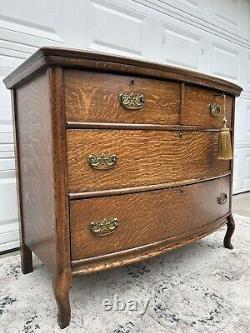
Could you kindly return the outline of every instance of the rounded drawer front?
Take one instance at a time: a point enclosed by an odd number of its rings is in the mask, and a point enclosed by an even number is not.
[[[230,177],[223,177],[223,178],[175,188],[122,195],[101,197],[79,200],[74,200],[70,202],[71,230],[71,246],[72,260],[76,260],[113,253],[166,240],[173,244],[194,238],[199,235],[214,231],[218,226],[217,220],[226,215],[229,211]],[[217,200],[223,192],[223,203]],[[225,194],[228,198],[225,200]]]
[[[182,117],[182,124],[189,126],[200,126],[210,128],[220,128],[223,126],[224,106],[224,97],[220,92],[202,88],[190,86],[187,85],[185,92],[185,106],[184,113]],[[231,121],[233,105],[233,97],[229,96],[226,96],[225,101],[225,110],[227,121],[227,126],[231,127]]]
[[[80,122],[96,122],[119,123],[132,123],[173,124],[179,124],[180,120],[180,84],[178,83],[144,78],[92,72],[76,70],[65,70],[64,74],[65,88],[65,108],[67,121]]]
[[[194,179],[204,179],[214,177],[228,173],[230,170],[230,162],[226,161],[218,160],[218,132],[192,132],[137,130],[67,130],[68,160],[68,174],[69,192],[75,193],[80,192],[152,185],[166,183],[172,183]]]

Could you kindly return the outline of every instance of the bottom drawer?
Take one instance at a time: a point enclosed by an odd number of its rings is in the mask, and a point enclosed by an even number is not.
[[[168,189],[150,191],[146,192],[77,200],[70,202],[70,212],[71,220],[70,224],[71,232],[71,260],[77,260],[112,253],[141,246],[163,240],[171,238],[171,242],[183,236],[187,238],[196,234],[204,226],[221,217],[229,212],[230,177],[224,177],[219,179],[207,181],[201,183]]]

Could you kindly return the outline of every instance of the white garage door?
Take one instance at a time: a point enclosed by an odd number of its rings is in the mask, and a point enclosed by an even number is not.
[[[239,84],[245,89],[237,104],[235,156],[235,176],[234,189],[235,193],[250,189],[250,23],[250,4],[249,0],[124,0],[73,0],[45,0],[41,1],[27,0],[0,0],[0,141],[0,252],[18,246],[17,202],[16,198],[14,154],[10,94],[3,86],[2,79],[22,62],[39,47],[45,45],[55,45],[103,51],[185,67],[221,77]]]

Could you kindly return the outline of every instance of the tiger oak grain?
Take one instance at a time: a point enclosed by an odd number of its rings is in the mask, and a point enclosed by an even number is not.
[[[237,85],[218,78],[180,68],[92,52],[48,47],[38,50],[3,81],[12,90],[16,140],[18,186],[20,209],[21,267],[24,274],[32,272],[32,253],[37,254],[52,274],[53,289],[58,311],[58,325],[63,328],[69,325],[71,314],[69,292],[73,276],[95,272],[141,261],[190,243],[207,235],[227,223],[227,231],[223,242],[226,248],[232,249],[231,238],[235,227],[231,209],[233,162],[217,160],[217,146],[222,117],[212,118],[208,105],[216,94],[226,94],[226,112],[233,140],[235,96],[239,96],[242,89]],[[115,153],[118,158],[116,166],[110,170],[92,170],[87,162],[88,154]],[[89,223],[115,217],[119,219],[118,229],[105,236],[99,237],[90,232]],[[119,93],[144,94],[145,102],[143,109],[127,110],[118,101]],[[223,204],[218,203],[217,197],[227,195]],[[220,104],[222,97],[216,97]]]
[[[148,244],[155,242],[172,238],[186,236],[195,234],[197,228],[201,228],[210,222],[215,220],[229,212],[229,205],[228,200],[224,205],[220,206],[216,201],[216,197],[222,192],[229,194],[230,177],[226,177],[213,181],[209,181],[202,183],[164,190],[133,194],[119,195],[112,197],[95,198],[82,200],[75,200],[70,203],[71,223],[71,243],[72,249],[71,256],[73,260],[102,255]],[[89,226],[91,222],[101,221],[104,217],[109,218],[117,218],[119,222],[117,231],[109,235],[98,237],[91,232]],[[185,212],[185,223],[183,223],[183,209]],[[213,209],[209,208],[213,205]]]
[[[172,82],[126,76],[71,70],[65,70],[65,106],[66,116],[68,121],[103,122],[146,123],[173,124],[179,123],[180,115],[180,84]],[[126,110],[120,103],[118,97],[120,93],[133,93],[143,95],[145,99],[145,104],[143,109],[133,110]]]
[[[78,192],[100,190],[115,188],[131,187],[154,184],[158,184],[176,181],[208,178],[227,173],[230,169],[230,162],[217,160],[218,132],[197,132],[163,131],[137,130],[67,130],[68,168],[68,184],[70,192]],[[90,167],[88,161],[88,156],[92,154],[102,154],[101,153],[117,155],[117,164],[113,169],[107,170],[95,170]]]

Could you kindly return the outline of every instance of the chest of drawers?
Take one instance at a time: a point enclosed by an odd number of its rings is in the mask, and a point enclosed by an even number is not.
[[[228,227],[224,241],[225,247],[232,248],[231,237],[234,230],[234,223],[231,211],[232,177],[232,161],[218,160],[218,136],[223,123],[223,111],[224,107],[233,140],[234,98],[241,93],[241,88],[223,80],[183,69],[107,55],[66,49],[42,48],[5,79],[6,86],[12,90],[16,135],[18,183],[20,207],[20,227],[22,270],[25,274],[32,271],[32,251],[42,260],[52,274],[54,292],[58,307],[58,321],[61,328],[69,325],[70,317],[69,290],[72,276],[91,273],[146,259],[192,242],[214,231],[226,223]]]

